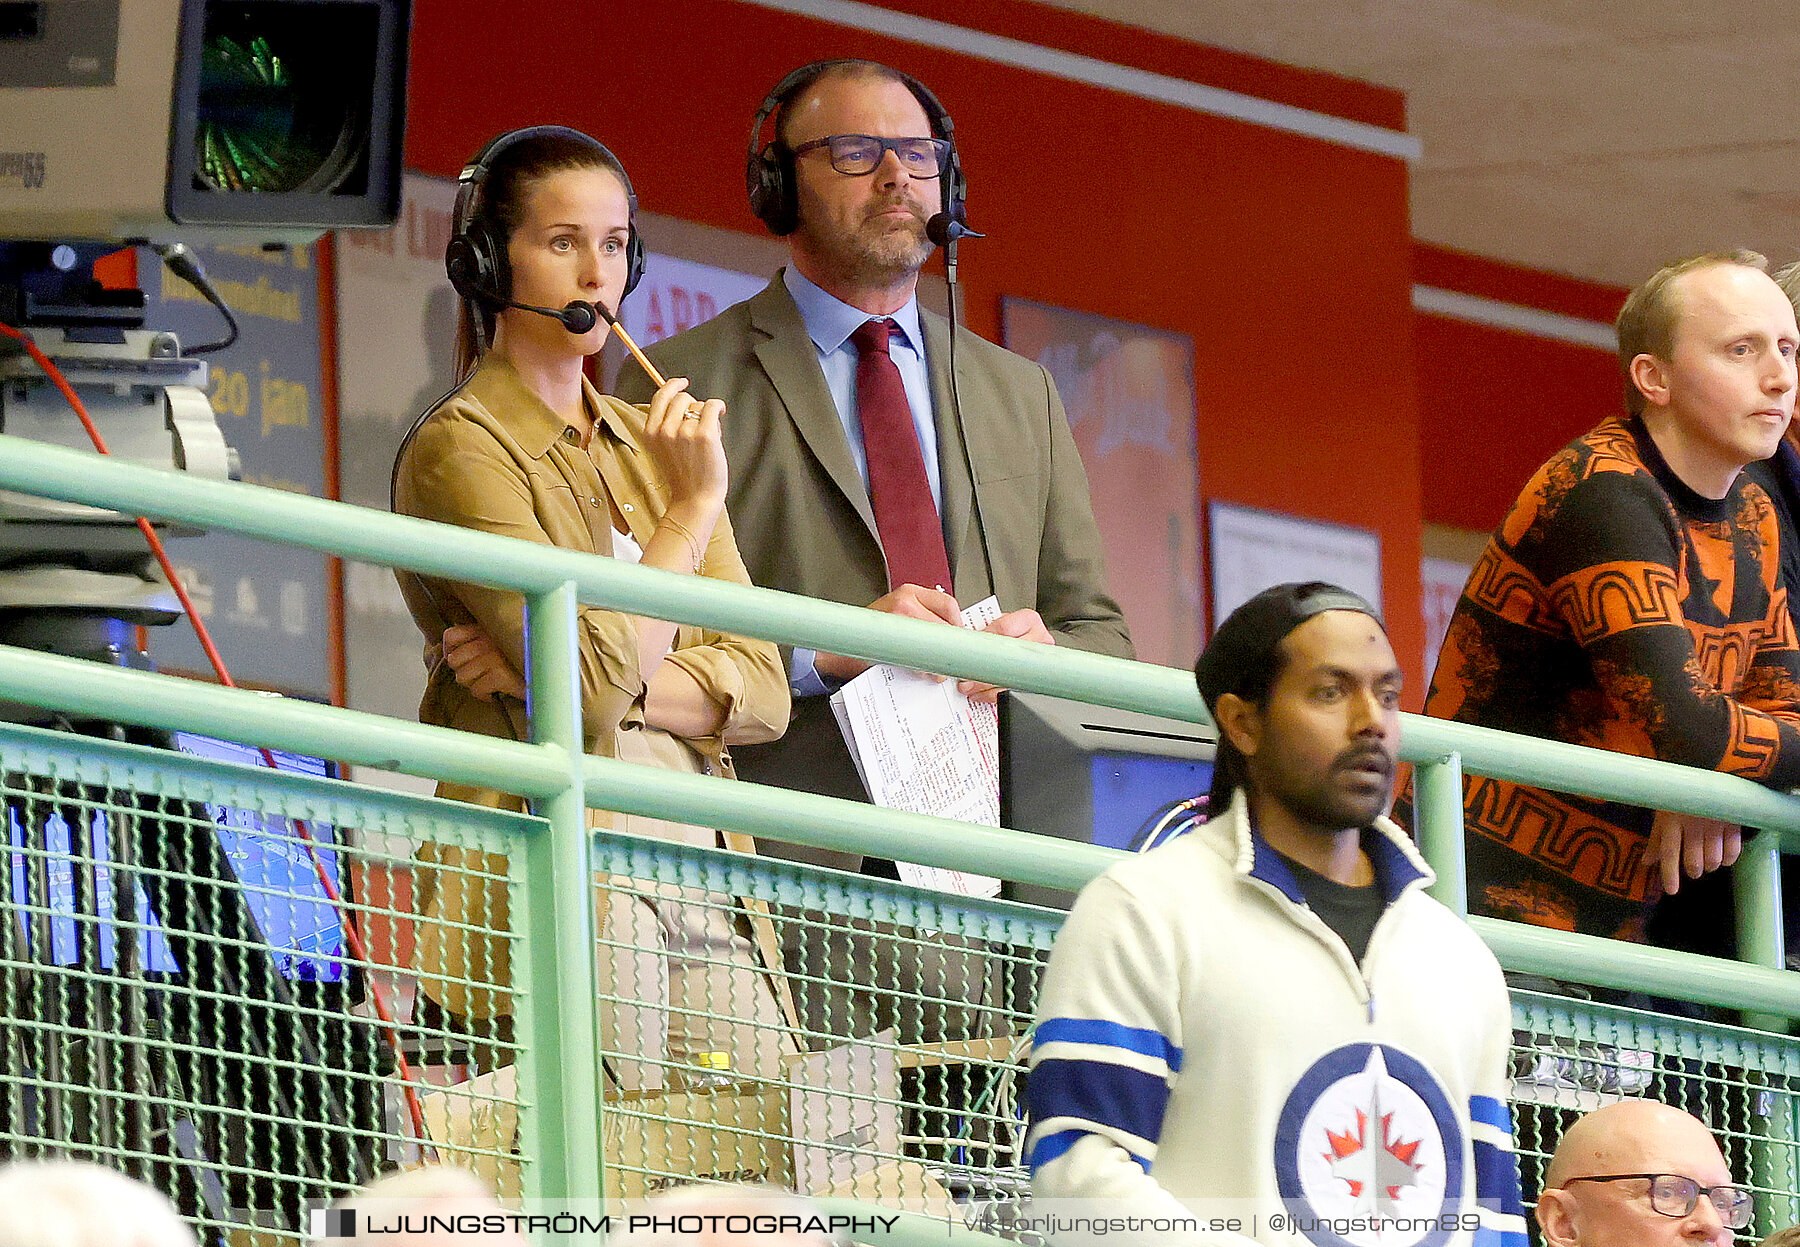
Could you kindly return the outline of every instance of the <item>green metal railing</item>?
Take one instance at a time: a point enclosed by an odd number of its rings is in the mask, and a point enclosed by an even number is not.
[[[1207,720],[1189,673],[955,630],[851,607],[719,583],[254,487],[193,479],[0,436],[0,488],[236,533],[440,577],[507,588],[524,596],[531,634],[532,742],[512,742],[0,647],[0,697],[121,723],[186,728],[230,739],[515,793],[535,800],[538,819],[517,818],[482,835],[518,845],[513,930],[523,936],[515,966],[526,1194],[593,1199],[602,1193],[600,1124],[605,1113],[595,1053],[595,919],[590,876],[596,859],[585,810],[619,811],[984,873],[1067,890],[1078,887],[1117,858],[1110,850],[1033,839],[1023,854],[1017,834],[745,784],[643,769],[582,754],[575,660],[575,607],[591,604],[1204,724]],[[1781,845],[1800,846],[1800,801],[1731,777],[1407,715],[1401,752],[1417,769],[1419,834],[1442,900],[1463,911],[1461,769],[1585,795],[1716,817],[1767,830],[1737,867],[1743,960],[1729,962],[1482,919],[1471,920],[1508,969],[1631,989],[1747,1012],[1767,1026],[1800,1016],[1800,978],[1783,970],[1776,866]],[[841,885],[820,874],[786,876],[787,899],[800,908],[842,909]],[[884,898],[902,912],[910,902],[903,888]]]

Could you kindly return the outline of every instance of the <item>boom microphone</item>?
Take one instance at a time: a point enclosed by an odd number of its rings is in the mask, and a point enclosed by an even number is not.
[[[577,335],[585,333],[594,328],[602,314],[595,304],[574,299],[561,309],[551,309],[505,300],[504,305],[510,308],[524,310],[558,320],[570,332]],[[606,318],[611,324],[614,318],[607,314]]]
[[[558,320],[569,332],[580,335],[589,332],[602,318],[610,325],[631,354],[660,389],[668,382],[627,333],[615,314],[602,304],[573,300],[559,310],[523,304],[509,300],[498,300],[506,307],[527,311]],[[972,231],[963,231],[973,236]]]
[[[925,226],[927,238],[936,246],[944,247],[965,237],[981,238],[986,236],[981,233],[973,230],[947,212],[940,212],[929,218]]]

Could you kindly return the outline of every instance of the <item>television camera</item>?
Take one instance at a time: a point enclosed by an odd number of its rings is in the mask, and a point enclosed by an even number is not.
[[[236,322],[185,245],[303,246],[327,228],[389,226],[399,209],[409,0],[0,0],[0,322],[21,332],[65,375],[115,456],[222,481],[238,472],[206,393],[205,351],[230,345]],[[365,1182],[380,1161],[381,1093],[372,1033],[351,1014],[366,987],[352,971],[293,982],[245,891],[281,892],[277,883],[239,878],[216,814],[200,803],[109,792],[117,806],[96,814],[94,787],[39,775],[28,793],[0,793],[8,838],[0,858],[0,1058],[15,1086],[0,1102],[0,1140],[18,1148],[114,1152],[213,1225],[299,1225],[307,1193]],[[133,516],[0,491],[0,642],[116,664],[148,667],[131,628],[176,621],[181,604],[148,555]],[[109,254],[145,245],[218,307],[230,331],[221,342],[187,347],[148,320],[144,293],[118,281]],[[71,407],[20,342],[0,335],[0,433],[91,450]],[[0,703],[0,718],[174,748],[170,735]],[[67,915],[80,937],[62,948],[43,915]],[[136,889],[143,919],[131,924],[113,912]],[[130,932],[155,928],[163,952]]]
[[[117,457],[225,480],[237,471],[205,393],[207,366],[170,333],[145,324],[145,298],[136,289],[110,289],[95,277],[95,263],[126,244],[147,244],[232,318],[182,244],[303,245],[328,228],[389,226],[399,209],[409,0],[11,0],[0,3],[0,321],[25,331],[67,376]],[[134,661],[134,647],[121,643],[127,624],[167,624],[180,616],[179,602],[150,563],[131,516],[0,491],[0,641],[115,662]],[[0,338],[0,432],[85,449],[91,444],[66,402],[18,343]]]

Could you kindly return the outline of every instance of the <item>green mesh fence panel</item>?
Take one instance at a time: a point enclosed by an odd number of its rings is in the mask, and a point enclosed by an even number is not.
[[[1541,1186],[1543,1169],[1563,1130],[1579,1115],[1623,1098],[1656,1099],[1691,1112],[1712,1127],[1736,1179],[1757,1192],[1757,1222],[1753,1238],[1800,1221],[1800,1039],[1553,995],[1515,990],[1511,1099],[1524,1193],[1530,1203]]]
[[[599,864],[602,1057],[607,1073],[606,1162],[610,1193],[631,1197],[699,1177],[763,1180],[960,1220],[957,1204],[989,1200],[983,1228],[1004,1229],[994,1209],[1029,1186],[1019,1155],[1024,1060],[1039,974],[1062,915],[1030,906],[945,897],[894,883],[786,862],[599,834]],[[1759,1192],[1759,1225],[1771,1228],[1800,1221],[1800,1081],[1800,1040],[1734,1027],[1523,991],[1516,992],[1512,1095],[1526,1196],[1533,1200],[1550,1150],[1574,1116],[1621,1097],[1653,1097],[1692,1111],[1716,1129],[1735,1172]]]
[[[512,943],[501,906],[514,886],[507,873],[506,827],[490,812],[81,737],[12,727],[0,732],[0,798],[7,828],[0,849],[0,1154],[90,1159],[146,1180],[169,1194],[210,1243],[267,1244],[306,1242],[306,1212],[391,1168],[431,1155],[486,1171],[520,1194],[518,1159],[452,1122],[517,1117],[517,1095],[505,1088],[443,1089],[468,1077],[483,1044],[434,1000],[493,991]],[[431,918],[414,852],[420,843],[438,846],[435,886],[477,896],[459,924]],[[466,951],[423,978],[416,969],[427,946]],[[317,874],[321,866],[344,900],[334,906]],[[375,1017],[377,993],[397,1020],[390,1028]],[[365,946],[359,955],[341,927],[347,917]],[[420,1139],[421,1120],[441,1144],[428,1150]]]
[[[849,1198],[948,1218],[957,1203],[1021,1192],[1019,1091],[1038,977],[1062,916],[1030,906],[946,896],[904,885],[761,857],[638,841],[600,834],[601,1037],[608,1099],[605,1156],[609,1192],[629,1199],[687,1179],[715,1178],[777,1182],[816,1196]]]
[[[531,1193],[531,1026],[522,839],[541,827],[535,819],[67,734],[0,726],[0,801],[7,814],[0,889],[0,1152],[92,1158],[163,1188],[215,1244],[304,1243],[307,1210],[387,1170],[432,1156],[482,1172],[510,1203]],[[960,1220],[959,1205],[980,1202],[988,1218],[1028,1186],[1019,1158],[1024,1058],[1039,976],[1062,915],[1032,906],[965,898],[724,849],[595,831],[593,867],[603,1119],[600,1164],[609,1196],[629,1198],[700,1177],[773,1181],[812,1193]],[[1623,1096],[1654,1096],[1697,1113],[1718,1132],[1735,1172],[1758,1192],[1760,1231],[1800,1221],[1800,1040],[1554,995],[1516,991],[1512,1097],[1527,1197],[1535,1196],[1543,1162],[1572,1116]],[[295,820],[304,820],[367,948],[359,955],[338,934]],[[394,1043],[405,1055],[429,1145],[423,1143]],[[392,1028],[373,1017],[373,992],[391,1005]]]

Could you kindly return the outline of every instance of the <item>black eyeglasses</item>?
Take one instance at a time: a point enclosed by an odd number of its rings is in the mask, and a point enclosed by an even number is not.
[[[1612,1182],[1630,1180],[1649,1180],[1651,1206],[1655,1212],[1673,1218],[1686,1217],[1694,1211],[1701,1195],[1706,1196],[1717,1211],[1723,1224],[1730,1229],[1742,1229],[1750,1226],[1754,1213],[1754,1195],[1748,1188],[1727,1184],[1703,1187],[1694,1180],[1681,1175],[1640,1173],[1570,1178],[1564,1181],[1564,1186],[1576,1182]]]
[[[800,144],[792,150],[795,158],[820,148],[828,148],[832,168],[840,174],[859,176],[873,173],[889,151],[894,152],[904,170],[914,179],[929,179],[941,176],[949,160],[952,145],[947,140],[935,138],[893,138],[856,134],[834,135]]]

